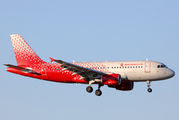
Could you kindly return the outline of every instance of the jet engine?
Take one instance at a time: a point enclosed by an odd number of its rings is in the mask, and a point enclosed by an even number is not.
[[[117,85],[108,85],[108,87],[115,88],[116,88],[116,90],[128,91],[133,89],[134,85],[134,82],[126,81],[121,81],[121,84]]]
[[[128,91],[133,89],[134,85],[134,82],[123,82],[119,85],[115,86],[116,90]]]
[[[120,85],[121,83],[121,76],[118,74],[109,74],[107,75],[103,75],[102,78],[102,83],[106,85]]]

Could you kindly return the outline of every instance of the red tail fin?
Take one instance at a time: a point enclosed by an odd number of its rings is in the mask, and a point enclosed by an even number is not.
[[[37,55],[36,54],[32,49],[19,34],[12,34],[10,35],[12,42],[12,43],[14,50],[15,55],[18,66],[20,65],[35,64],[46,63],[42,60],[41,60],[39,56]]]

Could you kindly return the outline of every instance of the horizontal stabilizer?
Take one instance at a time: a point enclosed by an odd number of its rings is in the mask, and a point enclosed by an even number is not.
[[[24,70],[22,69],[27,69],[22,67],[21,67],[9,64],[3,64],[6,66],[14,68]]]
[[[31,74],[41,75],[41,74],[35,71],[34,71],[30,68],[26,68],[13,65],[9,64],[3,64],[6,66],[17,69],[18,70],[22,71],[26,73],[33,73]]]

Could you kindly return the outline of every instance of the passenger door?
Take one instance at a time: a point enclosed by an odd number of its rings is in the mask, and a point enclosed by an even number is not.
[[[145,62],[145,73],[150,73],[151,71],[151,62]]]

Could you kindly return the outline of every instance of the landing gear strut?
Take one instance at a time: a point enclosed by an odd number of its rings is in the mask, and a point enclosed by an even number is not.
[[[90,93],[93,92],[93,88],[91,86],[92,83],[94,83],[94,81],[90,81],[89,84],[89,85],[86,89],[86,91]]]
[[[150,89],[151,84],[150,86],[150,81],[147,81],[148,90],[147,88],[147,90],[150,94],[152,91],[151,87]]]
[[[98,88],[95,92],[95,93],[97,96],[101,96],[102,95],[102,91],[100,89],[101,86],[103,86],[103,84],[98,84]],[[91,93],[93,90],[93,88],[91,86],[92,83],[94,83],[94,81],[90,81],[89,84],[89,85],[86,89],[87,92]]]

